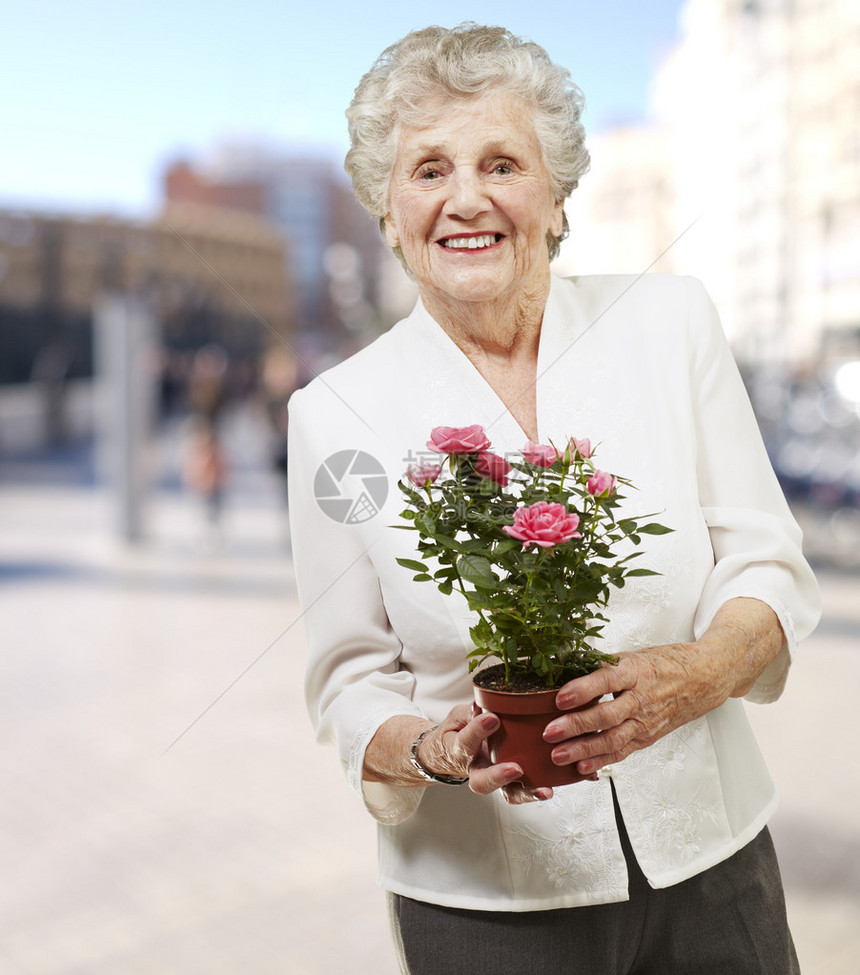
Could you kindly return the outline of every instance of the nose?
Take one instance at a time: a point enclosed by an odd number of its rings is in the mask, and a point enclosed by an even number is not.
[[[449,182],[449,193],[445,206],[445,214],[452,217],[469,220],[490,209],[491,204],[479,173],[474,168],[462,167],[455,170]]]

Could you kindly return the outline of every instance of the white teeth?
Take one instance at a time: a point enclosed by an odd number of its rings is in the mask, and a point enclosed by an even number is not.
[[[477,236],[458,238],[449,238],[444,241],[444,246],[448,248],[457,249],[478,249],[488,247],[496,243],[496,234],[486,234]]]

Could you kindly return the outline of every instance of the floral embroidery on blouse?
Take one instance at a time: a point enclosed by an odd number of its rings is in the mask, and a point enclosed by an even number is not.
[[[513,860],[528,874],[541,873],[547,882],[556,889],[595,892],[603,890],[617,858],[616,834],[612,817],[606,817],[606,805],[611,803],[599,788],[588,789],[579,784],[578,802],[573,816],[569,805],[559,796],[539,805],[530,807],[534,824],[508,822],[503,828],[512,840]]]
[[[678,866],[692,859],[701,851],[705,834],[719,828],[722,820],[723,798],[718,782],[707,778],[701,779],[693,792],[681,788],[678,773],[683,771],[689,760],[699,764],[707,763],[712,747],[706,718],[700,718],[678,729],[647,748],[630,756],[622,765],[634,772],[637,784],[635,792],[626,796],[625,808],[644,826],[637,833],[642,852],[655,857],[669,858]],[[646,768],[653,770],[651,775],[640,774]]]
[[[714,800],[712,783],[702,781],[693,795],[685,802],[679,802],[677,795],[662,790],[652,782],[646,781],[640,785],[642,796],[650,807],[648,818],[647,844],[651,855],[661,853],[665,857],[667,852],[674,851],[676,863],[683,863],[691,859],[701,851],[702,827],[708,824],[717,825],[720,803]]]

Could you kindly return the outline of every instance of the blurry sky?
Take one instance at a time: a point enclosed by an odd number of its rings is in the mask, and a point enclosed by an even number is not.
[[[467,19],[500,24],[547,47],[552,58],[568,67],[588,98],[586,125],[593,131],[614,121],[629,121],[647,116],[651,73],[675,38],[682,0],[571,0],[551,4],[543,0],[497,0],[492,4],[460,0],[440,0],[434,3],[327,0],[191,0],[150,0],[136,5],[107,0],[0,0],[0,206],[23,206],[146,215],[158,207],[160,174],[166,162],[179,155],[199,155],[221,138],[259,137],[278,145],[301,143],[329,147],[342,159],[345,137],[344,110],[359,79],[382,49],[412,29],[434,23],[450,26]]]

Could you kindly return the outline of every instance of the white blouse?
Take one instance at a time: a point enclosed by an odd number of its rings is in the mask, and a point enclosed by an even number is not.
[[[466,660],[472,616],[458,595],[444,596],[430,583],[418,583],[394,559],[414,556],[416,533],[393,528],[404,505],[396,483],[409,463],[430,457],[425,445],[433,426],[483,424],[497,454],[518,452],[528,438],[472,364],[419,302],[413,313],[368,347],[298,391],[290,401],[290,510],[294,560],[308,646],[307,701],[319,741],[337,748],[349,780],[379,823],[379,883],[390,891],[441,905],[490,910],[536,910],[626,900],[627,874],[613,813],[611,778],[638,862],[654,888],[676,884],[729,857],[762,830],[778,797],[737,698],[601,773],[600,780],[556,788],[553,800],[509,807],[498,793],[484,798],[463,787],[402,788],[361,782],[364,750],[380,725],[395,714],[419,715],[436,722],[472,695]],[[598,468],[630,478],[637,487],[625,502],[630,513],[653,513],[675,533],[643,538],[644,555],[636,562],[662,575],[630,579],[611,599],[602,648],[610,652],[696,639],[705,631],[719,607],[734,596],[756,597],[774,609],[784,629],[786,645],[747,697],[766,703],[780,696],[796,646],[813,629],[819,614],[817,584],[801,553],[801,538],[769,464],[751,408],[712,304],[697,280],[663,275],[554,278],[542,325],[537,370],[538,440],[562,443],[572,436],[591,439]]]

